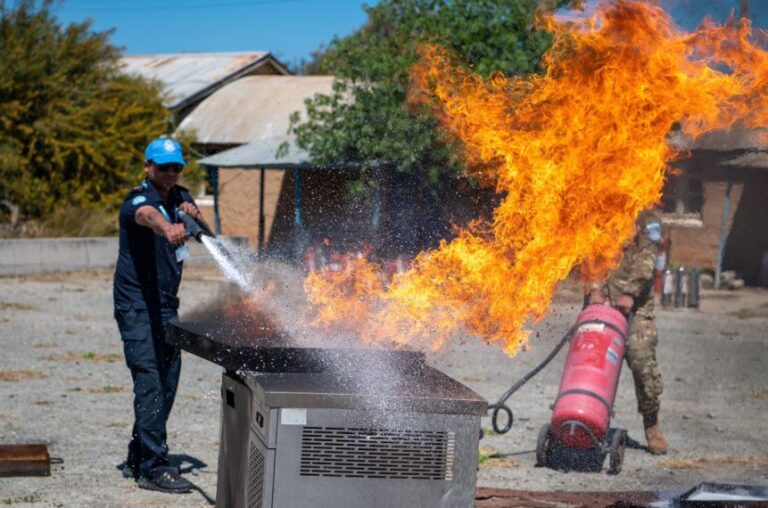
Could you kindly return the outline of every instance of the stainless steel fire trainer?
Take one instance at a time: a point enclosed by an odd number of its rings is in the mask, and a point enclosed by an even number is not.
[[[426,365],[423,353],[361,349],[299,348],[282,338],[258,339],[223,331],[222,326],[183,323],[171,327],[167,341],[223,367],[221,432],[216,503],[219,507],[271,507],[275,508],[328,507],[470,507],[474,504],[480,417],[486,412],[487,401],[457,381]]]

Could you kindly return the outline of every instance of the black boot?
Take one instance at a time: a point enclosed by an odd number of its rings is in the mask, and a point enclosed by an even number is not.
[[[143,489],[152,490],[168,493],[189,493],[193,488],[192,483],[182,477],[175,470],[161,469],[148,476],[141,476],[138,481],[138,486]]]

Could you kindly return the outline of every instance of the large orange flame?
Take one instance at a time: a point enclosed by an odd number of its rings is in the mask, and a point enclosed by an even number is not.
[[[339,327],[360,334],[365,340],[438,347],[459,328],[490,342],[501,342],[508,353],[514,355],[527,338],[526,319],[540,319],[548,307],[557,284],[578,265],[586,279],[601,279],[619,260],[623,244],[634,234],[634,217],[659,201],[668,162],[680,154],[668,141],[674,126],[690,137],[736,125],[745,128],[765,126],[768,119],[768,54],[752,42],[749,21],[718,26],[706,21],[695,33],[680,32],[662,9],[651,4],[621,0],[604,5],[587,21],[562,23],[548,20],[556,40],[545,58],[546,75],[511,79],[497,74],[487,81],[451,63],[448,53],[436,47],[424,48],[422,61],[413,70],[412,101],[433,103],[444,126],[464,142],[468,159],[480,181],[493,182],[504,197],[490,224],[477,223],[435,250],[419,254],[411,270],[395,278],[387,288],[376,281],[376,269],[362,259],[358,269],[343,275],[343,285],[323,273],[309,276],[304,287],[320,311],[314,324]]]

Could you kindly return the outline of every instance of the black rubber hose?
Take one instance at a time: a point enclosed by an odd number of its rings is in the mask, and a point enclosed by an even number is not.
[[[491,421],[494,431],[499,434],[505,434],[511,429],[513,422],[513,414],[510,408],[505,405],[506,400],[520,388],[543,369],[558,353],[565,343],[569,341],[581,323],[578,323],[571,327],[556,346],[543,361],[510,387],[499,399],[496,403],[489,405],[489,409],[493,409]],[[505,412],[508,416],[506,424],[502,429],[498,424],[499,411]]]
[[[181,219],[185,226],[188,236],[193,237],[199,242],[202,242],[201,238],[204,234],[215,238],[215,235],[206,227],[181,210],[177,208],[177,216]]]

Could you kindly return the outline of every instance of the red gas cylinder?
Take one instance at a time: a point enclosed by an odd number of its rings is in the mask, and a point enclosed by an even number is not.
[[[577,328],[572,338],[551,420],[551,432],[563,446],[574,448],[594,448],[603,440],[608,429],[610,417],[623,360],[628,326],[626,318],[617,309],[604,305],[590,305],[581,312],[577,321]]]

